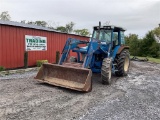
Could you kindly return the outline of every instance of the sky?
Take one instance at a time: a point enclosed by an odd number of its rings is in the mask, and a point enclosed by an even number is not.
[[[103,26],[104,23],[108,23],[109,25],[113,25],[120,26],[126,29],[126,34],[132,33],[133,34],[138,34],[140,38],[145,36],[145,35],[148,31],[153,29],[158,26],[159,23],[160,25],[160,0],[0,0],[0,13],[4,11],[8,11],[11,17],[11,20],[20,22],[22,20],[30,21],[43,20],[49,23],[49,25],[54,26],[54,27],[64,25],[72,21],[76,24],[75,25],[74,29],[80,29],[87,28],[91,33],[93,26],[98,26],[98,24],[100,20]]]

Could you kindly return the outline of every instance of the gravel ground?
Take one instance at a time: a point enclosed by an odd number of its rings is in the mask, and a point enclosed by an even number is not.
[[[37,71],[26,72],[25,74],[16,74],[3,77],[0,77],[0,120],[17,120],[21,119],[32,120],[69,120],[73,119],[80,120],[91,120],[118,119],[127,120],[136,119],[141,120],[160,119],[160,64],[156,64],[144,62],[132,62],[131,65],[129,75],[126,77],[120,77],[120,78],[113,76],[112,79],[112,84],[108,86],[102,85],[100,79],[100,74],[93,74],[93,87],[92,92],[88,93],[83,93],[49,85],[38,82],[34,80],[34,76],[36,75]]]

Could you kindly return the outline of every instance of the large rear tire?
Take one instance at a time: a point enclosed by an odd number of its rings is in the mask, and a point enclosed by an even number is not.
[[[130,55],[128,50],[123,50],[120,54],[116,56],[115,61],[116,67],[115,65],[116,70],[119,70],[115,72],[115,75],[118,76],[126,76],[128,74],[130,62]]]
[[[112,62],[110,58],[104,58],[103,61],[101,69],[101,76],[102,84],[106,84],[104,85],[108,84],[107,85],[111,83],[111,77],[112,63],[111,65]]]

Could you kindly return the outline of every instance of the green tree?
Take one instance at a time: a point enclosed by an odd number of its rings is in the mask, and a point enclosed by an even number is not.
[[[43,21],[35,21],[34,24],[38,26],[46,27],[47,26],[47,22]]]
[[[153,30],[154,34],[157,34],[155,35],[160,36],[160,27],[158,27]]]
[[[60,26],[55,29],[58,31],[67,33],[66,27],[62,26]]]
[[[159,46],[158,55],[159,57],[160,55],[160,26],[158,27],[153,30],[154,34],[154,37],[157,43],[156,42],[157,45],[155,46]],[[159,25],[160,25],[160,24],[159,23]]]
[[[20,22],[25,24],[26,22],[26,20],[20,20],[22,21]]]
[[[125,36],[125,41],[127,46],[128,45],[130,48],[130,54],[134,56],[138,56],[140,53],[139,54],[140,50],[140,42],[138,38],[138,35],[134,34],[130,34],[127,36]]]
[[[76,23],[71,22],[65,25],[67,26],[65,27],[66,29],[67,34],[68,33],[72,33],[73,32],[73,28],[75,24]]]
[[[5,11],[1,13],[0,16],[0,20],[9,21],[11,20],[11,18],[8,12],[9,11]]]
[[[89,36],[90,35],[90,31],[89,33],[88,29],[78,29],[73,31],[75,32],[75,33],[79,35],[85,36]]]
[[[150,51],[150,56],[154,57],[156,57],[154,58],[159,57],[159,46],[157,42],[155,41],[154,41],[149,49]]]
[[[58,31],[68,33],[72,33],[73,32],[73,28],[75,24],[76,23],[71,22],[69,23],[64,26],[59,26],[55,29]]]
[[[35,22],[31,21],[28,21],[27,24],[30,24],[35,25]]]
[[[155,39],[159,44],[160,42],[160,27],[158,27],[153,30],[153,31]]]
[[[158,49],[158,44],[155,39],[154,35],[154,31],[152,30],[153,31],[149,31],[144,38],[142,42],[142,43],[141,47],[142,45],[141,50],[143,52],[142,56],[145,56],[158,57],[158,53],[159,49],[158,51],[159,47]]]

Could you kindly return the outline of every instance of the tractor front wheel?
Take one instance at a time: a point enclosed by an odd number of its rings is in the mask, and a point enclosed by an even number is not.
[[[103,61],[101,71],[101,76],[102,84],[110,84],[111,82],[111,75],[112,65],[111,61],[112,62],[110,58],[104,58]]]

